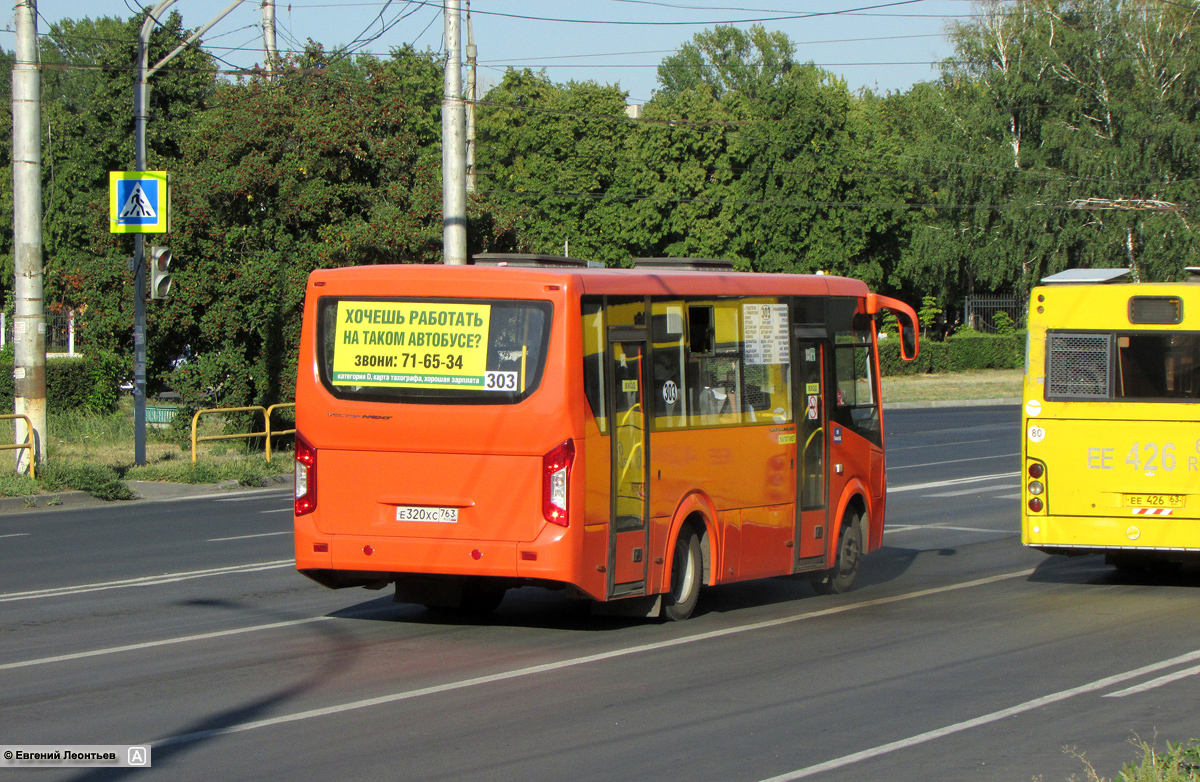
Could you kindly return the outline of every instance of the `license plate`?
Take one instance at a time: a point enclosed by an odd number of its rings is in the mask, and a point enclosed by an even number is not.
[[[458,508],[450,507],[404,506],[396,506],[396,520],[410,522],[445,523],[458,523]]]
[[[1170,494],[1123,494],[1123,507],[1146,508],[1184,508],[1186,504],[1186,495]]]

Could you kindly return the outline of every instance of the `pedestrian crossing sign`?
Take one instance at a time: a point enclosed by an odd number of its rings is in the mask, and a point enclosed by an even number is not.
[[[110,171],[110,233],[166,233],[169,229],[169,199],[168,176],[166,171]]]

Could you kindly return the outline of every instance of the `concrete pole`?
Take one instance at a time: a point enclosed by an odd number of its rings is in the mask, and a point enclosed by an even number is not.
[[[444,265],[467,265],[466,232],[466,196],[465,111],[462,88],[460,33],[460,0],[444,0],[445,35],[447,54],[444,76],[444,91],[442,113],[444,239]]]
[[[278,62],[276,39],[275,5],[273,0],[262,0],[262,21],[265,64],[268,71],[273,74],[277,70]]]
[[[475,107],[477,99],[477,51],[474,41],[472,20],[470,14],[470,0],[465,0],[467,35],[467,44],[466,48],[467,62],[466,149],[465,171],[466,175],[466,192],[474,193],[477,187],[475,158],[476,150]]]
[[[14,412],[29,417],[32,433],[21,419],[16,419],[15,442],[22,443],[30,438],[35,450],[16,450],[16,471],[25,473],[32,459],[39,463],[45,462],[46,414],[45,357],[45,323],[43,305],[42,209],[40,136],[40,78],[37,47],[36,0],[19,0],[15,6],[16,54],[12,77],[14,226],[14,283],[15,307],[14,332]]]

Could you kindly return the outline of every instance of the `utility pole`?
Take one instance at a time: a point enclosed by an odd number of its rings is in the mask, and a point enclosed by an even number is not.
[[[460,0],[444,0],[444,17],[447,57],[444,74],[444,92],[442,110],[444,265],[466,265],[466,161],[464,103],[462,92],[460,29]]]
[[[14,413],[28,416],[30,427],[21,419],[15,419],[15,442],[19,444],[29,440],[33,445],[32,450],[17,449],[16,470],[22,473],[34,463],[45,462],[46,410],[45,357],[45,326],[43,302],[42,208],[40,134],[40,78],[37,47],[36,0],[18,0],[15,7],[16,53],[12,76],[14,227]]]
[[[278,59],[276,41],[275,0],[262,0],[262,22],[265,63],[268,72],[273,74],[278,66]]]
[[[177,0],[161,0],[148,14],[140,30],[137,52],[137,71],[134,89],[135,149],[135,170],[146,171],[146,127],[148,108],[148,78],[237,7],[244,0],[236,0],[205,26],[198,30],[150,69],[148,65],[149,37],[162,15]],[[146,341],[146,270],[144,241],[142,233],[136,233],[133,262],[135,290],[134,297],[134,421],[135,465],[145,465]]]
[[[470,0],[465,0],[465,5],[467,32],[467,44],[466,48],[467,64],[466,149],[465,171],[466,175],[466,192],[475,193],[477,185],[475,160],[476,148],[475,108],[477,98],[477,50],[474,42],[473,25],[470,13]]]

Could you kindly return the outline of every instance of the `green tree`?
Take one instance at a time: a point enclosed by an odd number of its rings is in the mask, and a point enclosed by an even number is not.
[[[157,372],[168,372],[172,358],[184,360],[170,375],[171,384],[192,401],[206,395],[216,404],[271,403],[292,397],[302,307],[307,275],[313,269],[349,265],[438,261],[441,255],[440,176],[413,138],[426,119],[424,107],[408,106],[400,97],[416,86],[400,84],[406,68],[367,64],[362,76],[321,69],[325,54],[312,47],[296,66],[274,80],[258,77],[222,86],[185,147],[185,159],[175,185],[176,227],[173,240],[179,266],[173,294],[156,313],[151,345]]]
[[[560,255],[567,246],[572,256],[619,263],[622,255],[616,243],[619,220],[611,211],[597,208],[611,186],[632,122],[624,115],[625,95],[618,87],[587,82],[558,85],[532,71],[510,69],[497,87],[489,91],[477,119],[479,186],[481,200],[476,209],[489,211],[499,225],[508,223],[510,248]]]
[[[141,16],[124,21],[112,18],[66,21],[52,25],[42,42],[43,84],[43,231],[46,299],[49,311],[76,309],[90,350],[132,353],[132,280],[127,261],[132,252],[132,238],[108,232],[108,171],[134,168],[133,67]],[[150,169],[178,170],[183,146],[215,86],[215,67],[211,58],[197,48],[187,49],[151,78],[146,150]],[[188,35],[177,12],[170,15],[151,34],[149,56],[152,64],[180,44]]]
[[[781,83],[795,66],[795,46],[785,34],[779,31],[767,31],[762,25],[754,24],[746,31],[730,26],[720,26],[697,33],[692,40],[683,44],[677,53],[664,59],[658,68],[658,79],[661,86],[655,97],[667,98],[689,91],[703,91],[718,99],[733,93],[752,96]]]

